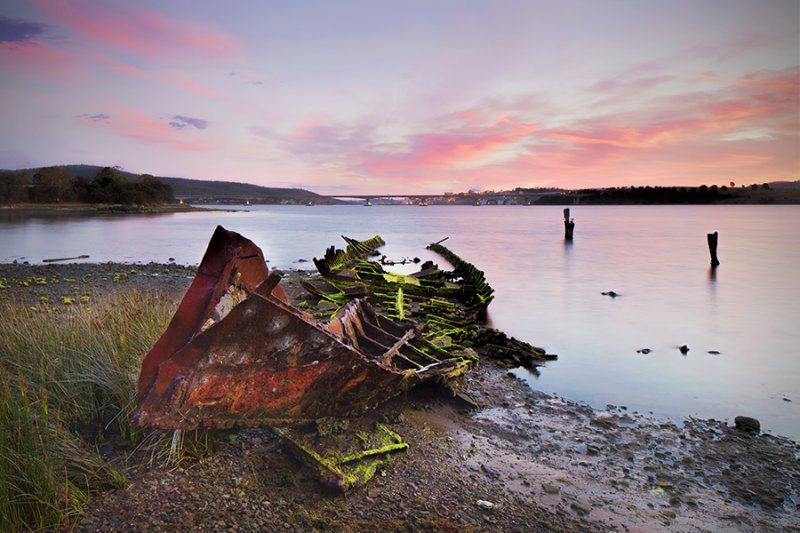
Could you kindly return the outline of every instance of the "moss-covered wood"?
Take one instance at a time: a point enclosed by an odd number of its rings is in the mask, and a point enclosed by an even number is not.
[[[484,272],[442,245],[442,241],[430,244],[427,248],[441,256],[454,267],[452,271],[444,270],[429,261],[423,264],[418,272],[409,275],[384,271],[381,262],[367,260],[384,241],[377,235],[364,242],[344,237],[349,247],[344,251],[329,248],[323,260],[315,261],[324,280],[316,284],[309,282],[303,285],[312,295],[340,306],[353,297],[365,298],[387,321],[416,324],[422,333],[409,339],[399,347],[365,341],[368,349],[377,352],[388,350],[396,364],[414,371],[442,360],[454,358],[472,363],[478,362],[473,348],[509,367],[524,366],[532,368],[551,358],[542,350],[485,327],[487,309],[494,296],[494,291],[486,279]]]
[[[328,248],[322,259],[313,258],[314,263],[320,273],[324,275],[329,274],[334,270],[339,270],[354,263],[359,259],[362,259],[372,253],[378,248],[385,244],[379,235],[363,241],[359,241],[343,236],[342,237],[347,243],[345,250],[338,250],[333,245]]]
[[[351,488],[365,485],[375,474],[378,468],[391,459],[392,454],[406,450],[408,446],[398,434],[381,424],[375,424],[370,430],[357,432],[348,432],[335,438],[328,434],[324,440],[331,447],[321,452],[316,452],[308,441],[314,440],[315,434],[291,435],[287,432],[278,429],[274,430],[281,439],[281,447],[292,457],[317,472],[322,483],[329,488],[343,492]],[[354,436],[357,438],[364,450],[353,450],[342,446],[340,441]]]

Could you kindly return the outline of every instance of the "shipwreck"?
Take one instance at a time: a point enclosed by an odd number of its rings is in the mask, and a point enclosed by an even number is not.
[[[491,357],[507,367],[524,366],[532,369],[551,355],[484,325],[493,293],[483,272],[442,245],[442,240],[427,247],[453,266],[451,271],[428,261],[415,274],[405,275],[385,271],[382,265],[394,263],[384,257],[373,261],[384,242],[379,235],[361,242],[347,237],[344,251],[331,246],[315,264],[320,276],[306,278],[299,284],[304,298],[294,304],[278,273],[269,271],[261,249],[245,237],[217,226],[195,276],[165,332],[143,359],[137,389],[138,410],[132,421],[138,426],[177,431],[271,426],[286,452],[318,471],[322,484],[340,491],[364,484],[391,455],[408,447],[399,435],[377,421],[366,429],[364,417],[355,417],[425,381],[438,383],[472,407],[477,405],[464,390],[463,374],[478,363],[479,354]],[[335,420],[359,420],[363,429],[354,433],[360,442],[354,448],[344,435],[334,436],[322,429]],[[328,450],[318,454],[313,443]]]
[[[301,285],[311,299],[328,302],[325,313],[315,315],[291,303],[278,273],[269,271],[261,250],[253,242],[238,234],[217,226],[191,284],[165,332],[143,359],[138,385],[138,410],[133,422],[140,426],[167,429],[297,426],[327,417],[346,417],[362,413],[426,380],[436,380],[459,394],[460,377],[478,361],[477,347],[492,346],[487,351],[507,360],[509,366],[534,366],[546,358],[544,351],[507,337],[501,333],[481,326],[494,293],[481,271],[437,242],[428,247],[454,266],[448,271],[427,261],[418,272],[409,276],[385,272],[379,262],[370,260],[384,243],[379,236],[361,242],[347,238],[345,251],[330,247],[322,258],[313,260],[321,276]]]

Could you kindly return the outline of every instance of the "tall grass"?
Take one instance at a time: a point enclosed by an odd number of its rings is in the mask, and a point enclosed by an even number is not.
[[[16,302],[0,301],[0,531],[28,528],[39,529],[59,524],[72,514],[80,512],[91,491],[124,482],[124,473],[103,460],[92,447],[107,434],[115,434],[134,442],[142,439],[143,433],[129,424],[136,407],[136,383],[142,357],[162,333],[175,309],[175,304],[158,294],[135,291],[115,293],[88,306],[60,307],[56,310],[43,305],[32,309]]]

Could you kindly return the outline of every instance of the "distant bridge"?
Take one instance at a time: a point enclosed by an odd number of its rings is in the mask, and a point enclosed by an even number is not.
[[[463,193],[450,195],[436,194],[411,194],[407,193],[395,194],[331,194],[327,195],[302,193],[294,194],[281,193],[259,194],[239,194],[175,195],[176,199],[184,202],[241,204],[252,203],[277,203],[281,201],[310,204],[318,203],[325,203],[329,200],[361,200],[367,205],[378,199],[395,200],[406,199],[408,203],[415,204],[434,201],[438,204],[452,203],[457,204],[531,204],[543,196],[561,193],[557,192],[545,191],[547,192],[513,193]]]

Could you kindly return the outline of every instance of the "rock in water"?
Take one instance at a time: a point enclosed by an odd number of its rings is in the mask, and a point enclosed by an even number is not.
[[[753,433],[757,434],[760,433],[760,422],[756,419],[751,417],[741,416],[736,416],[734,422],[736,428],[742,431]]]

